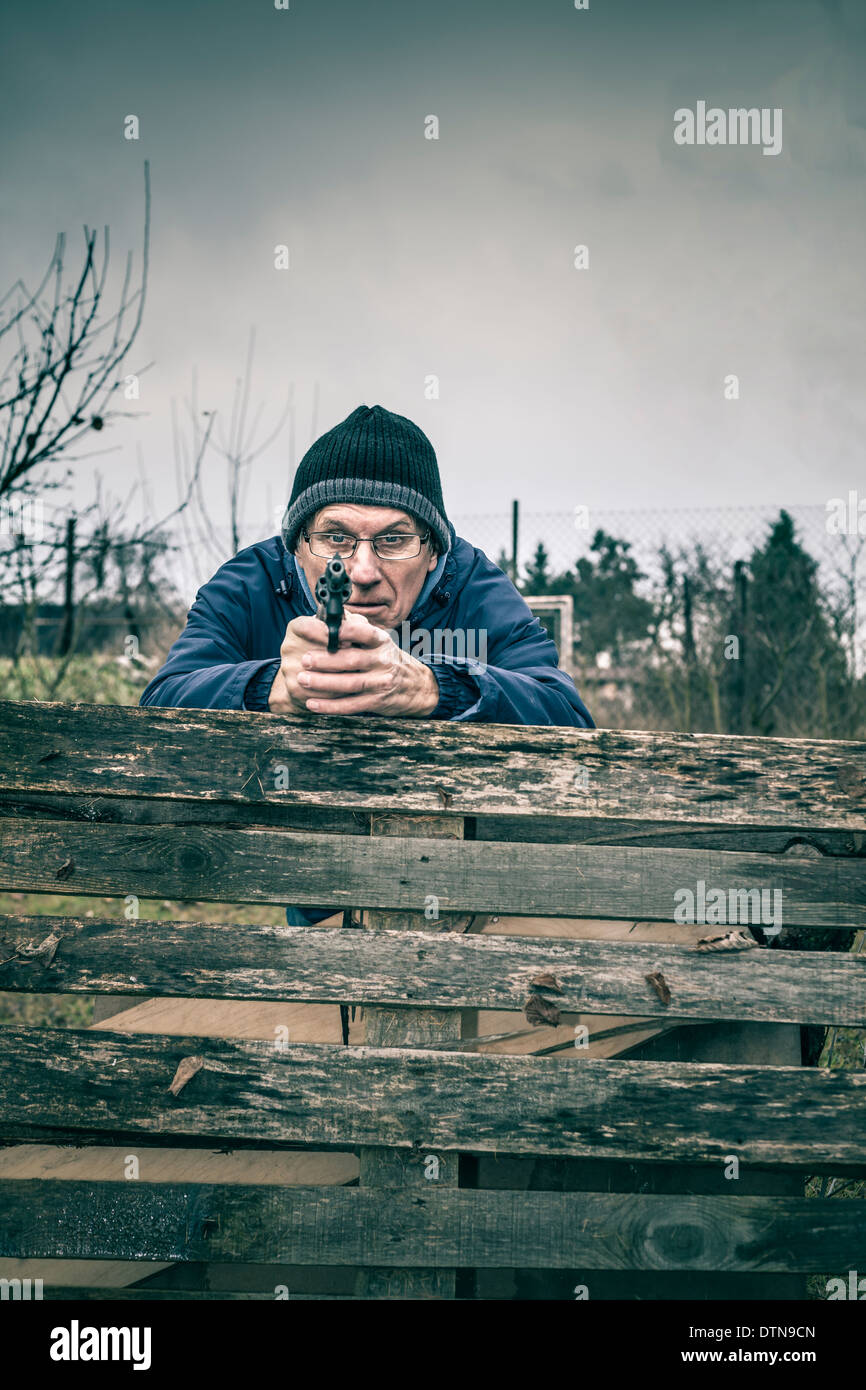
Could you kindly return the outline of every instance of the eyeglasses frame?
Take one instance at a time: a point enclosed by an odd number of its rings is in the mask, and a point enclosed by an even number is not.
[[[400,556],[383,556],[379,554],[375,543],[378,538],[352,537],[354,544],[352,551],[347,555],[342,555],[338,558],[345,560],[354,558],[359,544],[364,541],[370,543],[376,557],[387,562],[398,562],[414,558],[421,554],[424,544],[428,542],[432,533],[429,529],[423,533],[414,532],[410,533],[386,532],[378,533],[382,535],[391,534],[404,534],[418,537],[420,542],[418,550],[415,554]],[[309,546],[313,536],[333,534],[333,531],[317,531],[310,533],[302,525],[301,533]],[[316,558],[330,558],[319,554]],[[312,554],[316,555],[311,546],[310,547]],[[349,535],[352,533],[343,533]]]

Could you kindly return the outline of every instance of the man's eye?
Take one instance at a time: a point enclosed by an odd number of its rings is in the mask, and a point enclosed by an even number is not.
[[[344,533],[326,533],[326,539],[333,543],[343,543],[347,538]]]
[[[380,543],[388,545],[401,544],[406,540],[406,536],[403,534],[391,534],[389,535],[381,536],[379,539]]]

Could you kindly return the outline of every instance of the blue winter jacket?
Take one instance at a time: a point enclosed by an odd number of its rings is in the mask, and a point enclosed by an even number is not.
[[[457,536],[451,526],[451,546],[429,574],[413,610],[397,635],[401,646],[432,667],[440,687],[440,701],[430,718],[526,725],[568,725],[593,729],[594,724],[570,677],[559,668],[556,647],[506,575],[483,552]],[[141,706],[267,710],[266,696],[279,665],[279,651],[290,619],[314,614],[315,608],[304,574],[278,535],[239,551],[198,591],[185,628],[170,649],[166,662],[141,694]],[[330,915],[334,909],[287,909],[288,923],[299,925]]]

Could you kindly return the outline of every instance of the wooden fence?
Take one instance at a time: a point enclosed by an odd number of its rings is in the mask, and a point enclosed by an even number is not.
[[[0,921],[0,991],[113,997],[108,1027],[5,1027],[0,1062],[0,1277],[48,1277],[46,1296],[107,1296],[92,1262],[134,1262],[145,1274],[163,1270],[165,1297],[185,1296],[183,1271],[205,1268],[221,1296],[251,1296],[233,1270],[278,1270],[290,1296],[497,1297],[496,1271],[518,1271],[529,1296],[696,1296],[802,1296],[806,1273],[843,1276],[866,1265],[864,1202],[804,1197],[805,1174],[866,1175],[866,1074],[799,1066],[799,1026],[866,1024],[866,959],[844,949],[866,922],[866,744],[357,719],[280,718],[246,713],[23,703],[0,704],[1,889],[117,898],[116,916],[7,916]],[[141,898],[200,903],[330,905],[363,929],[143,920],[134,916]],[[147,1001],[268,1010],[261,1034],[178,1026],[138,1031],[120,1009]],[[739,950],[700,940],[751,928],[698,923],[664,939],[689,891],[698,904],[715,889],[731,904],[781,903],[783,926],[755,923]],[[364,1042],[312,1041],[272,1023],[298,1006],[363,1011]],[[586,1017],[602,1038],[640,1019],[649,1026],[626,1057],[583,1046]],[[241,1180],[202,1181],[215,1150],[245,1159]],[[159,1180],[134,1180],[140,1158],[171,1153]],[[480,1011],[520,1026],[507,1035],[466,1026]],[[529,935],[499,934],[498,920],[528,919]],[[822,950],[784,950],[788,936]],[[499,1052],[501,1036],[533,1039]]]

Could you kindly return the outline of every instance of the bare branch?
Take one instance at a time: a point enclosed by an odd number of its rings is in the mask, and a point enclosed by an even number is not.
[[[97,268],[95,251],[96,233],[84,227],[85,253],[81,271],[68,293],[63,292],[64,237],[59,235],[49,267],[36,293],[31,295],[20,280],[8,294],[22,300],[14,316],[0,327],[0,334],[15,326],[19,346],[0,377],[3,386],[14,381],[14,387],[0,402],[0,427],[3,441],[0,453],[0,496],[17,489],[38,466],[55,462],[84,436],[101,430],[121,413],[108,407],[119,382],[118,368],[132,347],[141,325],[148,281],[151,201],[149,163],[144,161],[144,230],[141,283],[131,294],[132,260],[128,255],[118,311],[107,318],[103,310],[110,254],[109,229],[104,228],[102,262]],[[39,299],[54,270],[53,304],[44,310]],[[127,328],[128,315],[134,319]]]

